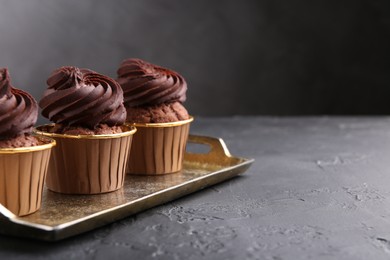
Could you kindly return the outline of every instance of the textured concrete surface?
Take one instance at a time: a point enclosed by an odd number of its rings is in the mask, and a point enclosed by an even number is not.
[[[390,118],[385,117],[367,118],[330,118],[326,117],[308,118],[292,118],[234,117],[230,118],[197,118],[191,130],[192,134],[198,134],[222,137],[233,155],[257,159],[253,166],[242,176],[136,215],[79,236],[55,243],[48,243],[0,236],[0,259],[225,259],[390,259]]]

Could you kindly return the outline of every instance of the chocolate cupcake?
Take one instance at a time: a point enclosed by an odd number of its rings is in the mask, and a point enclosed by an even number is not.
[[[47,80],[48,87],[39,103],[42,110],[42,114],[55,124],[41,126],[37,128],[39,134],[53,137],[57,142],[57,147],[53,151],[53,157],[49,165],[49,172],[47,178],[47,185],[50,190],[62,193],[73,194],[95,194],[113,191],[123,187],[126,163],[129,154],[132,136],[136,132],[135,127],[124,125],[126,117],[126,111],[123,104],[123,93],[121,88],[115,80],[88,69],[81,69],[74,67],[61,67],[53,72]]]
[[[11,84],[8,70],[4,68],[0,68],[0,203],[16,215],[21,216],[33,213],[39,209],[41,205],[42,193],[50,155],[51,149],[56,143],[53,139],[33,136],[31,133],[33,127],[37,120],[38,110],[38,105],[31,95],[21,90],[14,88]]]
[[[144,61],[139,59],[127,59],[121,63],[118,73],[118,81],[122,88],[124,93],[124,102],[127,112],[127,122],[137,127],[137,134],[135,135],[131,151],[132,156],[129,161],[127,172],[131,174],[143,174],[152,175],[179,172],[182,168],[184,153],[189,131],[190,123],[193,119],[182,104],[186,99],[187,84],[184,78],[176,72]]]

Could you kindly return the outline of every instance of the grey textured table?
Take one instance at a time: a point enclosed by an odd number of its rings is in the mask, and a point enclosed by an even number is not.
[[[390,117],[339,117],[335,118],[323,117],[310,118],[235,117],[231,118],[197,118],[190,131],[194,134],[222,137],[233,155],[257,159],[244,175],[180,199],[73,238],[54,243],[43,242],[0,236],[0,259],[194,259],[390,259]]]

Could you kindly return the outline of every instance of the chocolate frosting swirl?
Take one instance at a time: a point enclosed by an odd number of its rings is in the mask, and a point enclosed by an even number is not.
[[[76,67],[68,66],[54,70],[47,81],[48,88],[44,93],[39,105],[42,109],[42,115],[55,123],[70,126],[78,126],[93,129],[102,124],[106,124],[109,126],[122,125],[126,119],[126,111],[123,104],[123,92],[120,86],[115,80],[88,69],[80,69]]]
[[[124,92],[124,102],[126,107],[130,107],[156,105],[164,103],[173,102],[177,101],[183,103],[186,99],[187,84],[184,78],[176,72],[156,65],[151,64],[139,59],[127,59],[122,62],[117,72],[118,76],[117,80],[120,84]]]
[[[38,115],[38,105],[34,98],[26,92],[15,88],[11,85],[8,69],[4,68],[0,68],[0,139],[9,139],[25,133],[30,133],[34,124],[36,123]]]

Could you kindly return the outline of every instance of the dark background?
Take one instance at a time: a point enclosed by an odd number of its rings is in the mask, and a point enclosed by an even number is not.
[[[116,76],[117,67],[124,58],[137,57],[176,70],[186,78],[189,85],[188,98],[185,104],[191,113],[196,116],[254,115],[373,114],[390,114],[390,1],[350,1],[270,0],[266,1],[252,0],[241,1],[150,0],[135,1],[123,0],[100,1],[96,0],[0,0],[0,66],[9,68],[14,86],[29,91],[38,100],[46,87],[45,81],[51,71],[60,66],[69,65],[89,68],[112,77]]]

